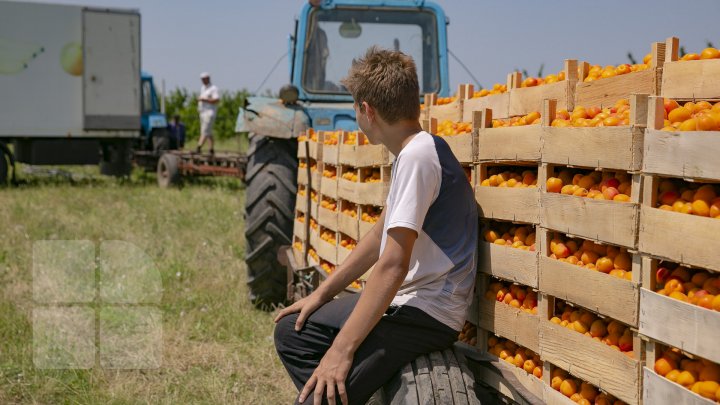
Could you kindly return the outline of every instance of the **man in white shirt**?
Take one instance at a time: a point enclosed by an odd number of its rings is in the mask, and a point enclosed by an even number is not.
[[[447,348],[456,340],[466,318],[475,283],[478,228],[478,213],[472,190],[463,170],[445,140],[422,130],[419,124],[419,86],[414,60],[401,52],[373,48],[363,58],[354,61],[344,84],[353,97],[357,123],[372,144],[382,143],[397,157],[393,165],[390,189],[381,218],[341,265],[309,296],[280,311],[276,319],[275,342],[279,356],[300,393],[296,403],[362,404],[403,366],[421,355]],[[374,265],[374,269],[362,293],[348,298],[332,298]]]
[[[200,153],[206,139],[208,140],[211,154],[214,154],[214,145],[212,128],[216,117],[217,109],[217,105],[220,100],[218,88],[211,83],[209,73],[203,72],[200,77],[203,84],[198,99],[198,109],[200,120],[200,137],[196,152]]]

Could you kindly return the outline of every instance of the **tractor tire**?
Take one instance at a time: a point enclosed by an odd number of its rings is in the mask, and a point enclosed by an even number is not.
[[[407,365],[373,397],[383,397],[374,400],[387,405],[453,404],[458,405],[481,405],[475,391],[475,382],[474,377],[467,365],[465,357],[456,349],[450,348],[440,352],[435,352],[419,357]]]
[[[130,175],[132,171],[132,154],[131,141],[127,140],[120,140],[122,141],[105,142],[101,143],[101,150],[100,173],[104,175],[119,177],[126,177]]]
[[[6,149],[6,145],[0,142],[0,187],[7,186],[8,182],[8,177],[10,165],[10,157]]]
[[[161,128],[159,129],[154,129],[151,131],[152,147],[154,153],[159,154],[165,151],[171,149],[170,140],[169,134],[167,129]]]
[[[257,308],[269,310],[276,306],[287,302],[287,270],[278,260],[277,256],[279,248],[284,245],[291,245],[293,226],[295,201],[297,190],[297,141],[293,139],[280,139],[256,135],[251,138],[247,154],[245,214],[245,260],[248,278],[249,298]]]
[[[178,156],[170,153],[164,153],[158,161],[157,168],[157,181],[160,188],[178,187],[181,182],[181,174],[179,170],[179,166],[180,160]]]

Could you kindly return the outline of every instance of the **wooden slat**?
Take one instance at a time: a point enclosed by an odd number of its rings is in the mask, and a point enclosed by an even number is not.
[[[293,235],[296,236],[302,240],[306,240],[307,239],[306,230],[306,224],[295,219],[294,221],[293,228]]]
[[[319,257],[333,264],[334,265],[338,265],[337,256],[337,244],[333,244],[329,243],[322,239],[318,237],[316,241],[313,245],[315,247]]]
[[[578,128],[542,127],[542,162],[547,163],[585,167],[599,169],[611,169],[631,171],[639,171],[642,166],[643,136],[644,130],[640,127],[625,126],[627,127],[598,127]]]
[[[647,129],[644,139],[643,168],[644,173],[700,180],[720,181],[720,165],[717,160],[720,149],[720,131],[712,131],[672,132]]]
[[[510,92],[504,93],[477,98],[471,98],[464,101],[462,119],[463,122],[471,122],[473,112],[485,109],[489,109],[493,111],[494,118],[499,119],[510,118],[509,112]]]
[[[576,87],[575,98],[575,105],[587,107],[612,107],[619,99],[627,99],[632,94],[642,94],[657,95],[662,74],[662,70],[649,68],[651,69],[626,74],[613,77],[600,79],[589,82],[578,82]]]
[[[365,235],[371,231],[375,224],[360,220],[359,221],[359,238],[362,239]]]
[[[638,404],[640,399],[640,389],[641,385],[640,376],[641,362],[635,360],[603,343],[596,341],[589,337],[548,321],[540,320],[540,353],[542,358],[599,388],[630,404]]]
[[[637,284],[627,280],[560,261],[541,255],[539,261],[539,286],[541,291],[548,294],[579,305],[596,312],[613,318],[632,326],[638,326],[639,288]]]
[[[338,245],[337,250],[337,261],[339,265],[343,263],[345,261],[352,251],[343,247]]]
[[[539,221],[539,198],[540,194],[537,188],[505,188],[482,186],[478,186],[475,190],[475,197],[479,207],[479,216],[490,219],[495,219],[531,223],[536,225]],[[483,175],[477,175],[478,182],[484,180]],[[477,170],[481,170],[479,165]]]
[[[639,241],[638,247],[641,252],[682,264],[720,271],[720,256],[715,249],[711,248],[720,234],[720,221],[716,219],[661,210],[643,204],[640,211]],[[671,235],[681,235],[681,237],[675,237]]]
[[[707,309],[667,297],[643,288],[640,291],[640,314],[639,329],[641,334],[720,364],[720,348],[716,336],[708,331],[720,331],[720,312]]]
[[[481,128],[477,130],[478,148],[478,161],[539,161],[541,156],[541,136],[544,130],[538,125],[529,125],[527,126],[492,128]]]
[[[643,404],[666,404],[699,405],[715,405],[715,402],[700,396],[682,386],[671,381],[657,374],[646,366],[643,370]]]
[[[484,273],[538,289],[538,252],[531,252],[513,248],[509,246],[502,246],[485,242],[484,241],[479,243],[479,263],[478,270]]]
[[[338,212],[329,210],[319,205],[318,212],[318,224],[335,232],[339,231],[338,230]]]
[[[340,200],[339,202],[338,223],[338,227],[339,231],[350,237],[357,241],[359,238],[359,227],[358,222],[359,220],[357,216],[354,218],[350,216],[343,213],[343,209],[345,208],[346,201]],[[356,212],[358,210],[356,206]]]
[[[663,68],[662,86],[661,95],[666,98],[689,99],[716,99],[720,98],[720,60],[716,59],[710,59],[708,60],[666,62]]]
[[[444,136],[442,137],[448,144],[451,150],[457,159],[461,164],[468,163],[472,163],[476,160],[477,152],[477,138],[471,132],[466,134],[463,134],[451,136]]]
[[[638,230],[637,219],[639,212],[639,205],[635,203],[598,200],[581,197],[564,195],[557,193],[541,192],[540,197],[540,226],[600,242],[609,243],[631,248],[635,248],[637,241]]]
[[[564,72],[565,70],[566,80],[534,87],[524,88],[513,88],[510,92],[510,103],[509,112],[510,116],[520,115],[524,115],[534,111],[542,112],[542,105],[544,100],[549,99],[554,99],[558,101],[558,108],[570,111],[574,108],[575,90],[578,78],[577,74],[578,66],[578,61],[569,59],[565,61]]]
[[[576,403],[566,397],[558,391],[554,390],[550,385],[544,385],[544,400],[546,405],[573,405]]]
[[[539,316],[526,313],[519,309],[514,308],[507,304],[482,298],[479,303],[479,323],[478,327],[488,330],[498,335],[506,338],[537,353],[539,349],[538,334]]]
[[[320,191],[323,195],[334,199],[338,198],[338,179],[332,179],[321,175],[320,180]]]
[[[436,118],[438,121],[449,120],[453,122],[460,122],[463,117],[463,110],[464,100],[458,99],[451,103],[443,105],[434,105],[430,107],[429,114],[429,118],[431,119]]]

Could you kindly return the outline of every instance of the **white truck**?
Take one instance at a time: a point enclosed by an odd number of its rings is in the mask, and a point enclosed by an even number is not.
[[[141,35],[139,11],[4,1],[0,1],[0,184],[5,184],[15,161],[34,165],[99,164],[102,174],[127,175],[131,169],[132,148],[141,138],[143,116],[158,110],[155,88],[141,84]],[[161,120],[151,120],[158,128],[166,126],[164,115]]]

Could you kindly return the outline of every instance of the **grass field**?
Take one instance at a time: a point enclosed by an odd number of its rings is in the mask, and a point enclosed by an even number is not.
[[[255,310],[248,301],[243,262],[243,186],[236,180],[197,180],[178,190],[161,190],[154,184],[154,177],[135,171],[130,181],[99,177],[96,168],[71,168],[64,175],[26,176],[19,187],[0,190],[0,403],[135,404],[139,403],[182,404],[216,404],[221,403],[266,404],[290,403],[296,392],[275,354],[272,339],[272,314]],[[40,370],[33,367],[32,294],[32,242],[49,239],[79,239],[95,241],[122,240],[138,246],[154,260],[162,279],[163,353],[161,368],[146,370]]]

